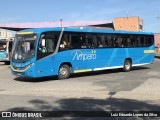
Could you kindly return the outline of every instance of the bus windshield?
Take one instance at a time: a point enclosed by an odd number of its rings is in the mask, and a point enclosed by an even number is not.
[[[7,46],[7,42],[3,41],[0,41],[0,52],[2,52],[6,51]]]
[[[17,34],[15,38],[14,45],[12,51],[12,59],[15,61],[25,61],[33,57],[34,57],[35,53],[37,36],[36,34]]]

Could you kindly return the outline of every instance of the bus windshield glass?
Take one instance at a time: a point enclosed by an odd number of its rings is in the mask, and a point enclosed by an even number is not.
[[[25,61],[33,57],[34,57],[35,53],[36,46],[37,34],[33,34],[34,33],[30,34],[17,34],[15,38],[14,45],[12,51],[12,59],[15,61]]]
[[[2,52],[6,51],[7,46],[7,42],[3,41],[0,41],[0,52]]]

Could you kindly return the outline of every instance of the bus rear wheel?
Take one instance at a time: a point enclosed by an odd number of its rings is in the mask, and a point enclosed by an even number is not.
[[[68,65],[64,64],[65,65],[61,65],[61,67],[59,69],[58,75],[58,79],[67,79],[70,75],[70,67]]]
[[[131,70],[132,64],[130,60],[128,59],[126,59],[124,63],[124,65],[123,69],[125,72],[129,72]]]

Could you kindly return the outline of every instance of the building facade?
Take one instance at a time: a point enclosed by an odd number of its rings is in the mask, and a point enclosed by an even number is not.
[[[136,32],[144,31],[144,27],[143,29],[144,24],[143,20],[138,17],[139,16],[135,16],[133,17],[123,17],[115,18],[114,21],[114,26],[115,30],[119,30],[134,31],[138,31]]]
[[[0,39],[6,39],[13,38],[14,37],[13,33],[7,30],[0,29]]]
[[[155,45],[156,47],[160,47],[160,33],[155,33],[154,35],[155,41]]]

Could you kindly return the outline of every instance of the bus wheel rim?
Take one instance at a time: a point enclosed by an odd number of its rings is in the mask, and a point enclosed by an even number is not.
[[[128,62],[126,62],[125,67],[128,71],[130,68],[130,63]]]
[[[60,75],[61,76],[67,76],[68,72],[66,68],[62,67],[62,69],[61,67],[59,73]]]

